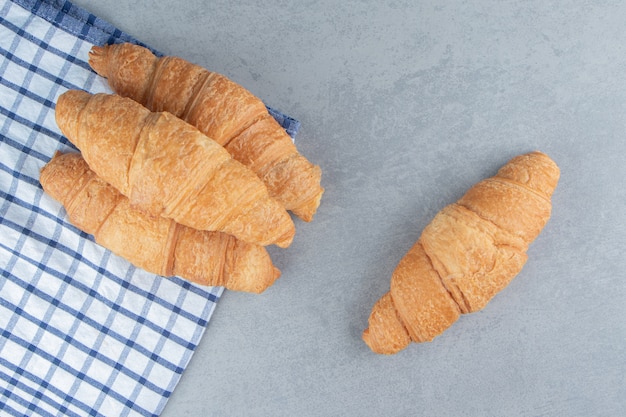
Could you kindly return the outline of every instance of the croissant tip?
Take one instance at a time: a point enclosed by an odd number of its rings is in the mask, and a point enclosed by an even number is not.
[[[316,212],[319,207],[324,190],[323,188],[320,188],[320,191],[311,199],[307,201],[299,206],[292,209],[292,211],[297,217],[306,222],[311,222],[313,219]]]
[[[88,62],[91,68],[99,75],[106,77],[104,73],[106,66],[107,46],[100,46],[94,45],[89,52],[89,58]]]
[[[370,337],[369,328],[366,328],[362,333],[362,338],[369,346],[369,343],[368,342]]]
[[[280,238],[276,240],[275,244],[279,247],[285,249],[289,247],[292,243],[294,238],[295,232],[290,232],[289,234],[285,234]]]
[[[373,353],[385,355],[391,355],[397,353],[397,350],[389,350],[385,349],[378,345],[374,339],[373,339],[368,327],[362,333],[362,339],[365,343],[370,349]]]

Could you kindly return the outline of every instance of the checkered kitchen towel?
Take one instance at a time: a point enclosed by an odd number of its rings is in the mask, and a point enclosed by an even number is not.
[[[68,89],[80,88],[92,92],[110,92],[106,83],[91,71],[86,61],[91,45],[135,40],[103,21],[66,1],[0,0],[0,272],[0,415],[105,416],[158,415],[175,387],[202,335],[222,291],[221,287],[200,287],[177,278],[165,279],[139,270],[94,243],[92,238],[69,225],[63,207],[43,193],[38,181],[39,171],[57,150],[72,150],[72,146],[60,133],[54,121],[54,104],[58,96]],[[271,109],[272,113],[294,138],[299,127],[298,122]]]

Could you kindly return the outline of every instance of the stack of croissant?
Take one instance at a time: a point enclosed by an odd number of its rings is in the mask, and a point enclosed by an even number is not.
[[[63,204],[72,223],[85,232],[93,235],[98,243],[147,271],[166,276],[175,275],[203,285],[219,285],[234,290],[261,293],[281,275],[264,247],[273,244],[283,248],[290,246],[296,231],[288,210],[305,221],[311,221],[319,205],[323,190],[320,184],[321,170],[298,152],[291,138],[268,112],[264,104],[244,88],[225,77],[176,57],[158,58],[146,48],[129,43],[92,48],[89,64],[99,75],[106,77],[115,94],[92,94],[72,89],[59,96],[56,106],[56,121],[63,134],[79,149],[81,153],[56,154],[41,171],[40,182],[47,193]]]

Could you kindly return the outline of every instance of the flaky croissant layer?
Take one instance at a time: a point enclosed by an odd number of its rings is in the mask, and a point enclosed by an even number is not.
[[[131,99],[109,94],[90,94],[84,91],[70,90],[60,96],[56,105],[56,122],[63,133],[78,148],[89,165],[99,176],[129,198],[132,205],[154,216],[162,215],[187,226],[201,230],[220,231],[231,234],[245,242],[262,245],[276,244],[282,247],[289,246],[295,233],[295,227],[289,214],[282,205],[269,196],[266,186],[251,170],[232,158],[224,148],[192,126],[167,112],[152,112]]]
[[[477,183],[458,201],[442,209],[426,227],[419,239],[399,263],[392,275],[390,290],[374,306],[369,318],[369,328],[363,332],[363,340],[375,353],[392,354],[405,348],[411,341],[420,342],[430,341],[449,327],[463,314],[480,310],[519,273],[526,261],[528,245],[536,238],[551,215],[551,197],[559,179],[559,167],[546,155],[539,152],[531,152],[514,158],[501,168],[495,176]]]
[[[290,137],[268,112],[264,104],[249,91],[220,74],[215,73],[177,57],[157,57],[144,47],[127,43],[93,47],[90,53],[89,63],[96,72],[107,79],[110,86],[116,93],[139,102],[153,111],[167,111],[191,124],[226,148],[237,160],[250,167],[266,184],[271,195],[305,221],[311,220],[319,205],[324,189],[320,186],[321,168],[311,163],[298,152]]]
[[[79,153],[58,154],[41,170],[40,181],[45,191],[65,207],[71,223],[83,231],[94,236],[96,242],[137,266],[149,272],[166,276],[176,275],[202,285],[223,286],[231,290],[261,293],[280,276],[280,271],[273,265],[269,255],[263,247],[242,242],[225,233],[201,231],[183,226],[167,218],[150,216],[130,206],[129,201],[113,187],[102,180],[91,170]]]

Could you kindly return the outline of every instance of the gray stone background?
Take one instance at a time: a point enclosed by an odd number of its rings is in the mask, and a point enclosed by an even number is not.
[[[186,1],[75,0],[80,5],[164,53],[177,55],[238,81],[270,105],[301,120],[303,127],[296,141],[301,153],[323,168],[324,200],[313,223],[296,222],[297,236],[289,250],[270,249],[275,263],[283,272],[281,279],[262,296],[225,292],[194,357],[162,416],[626,416],[626,60],[626,2],[580,0],[354,1]],[[512,156],[537,149],[547,153],[560,165],[563,175],[553,199],[553,217],[529,251],[529,260],[521,274],[482,311],[464,317],[432,343],[415,345],[392,357],[374,355],[360,339],[372,305],[387,290],[394,267],[436,212],[462,195],[474,182],[491,175]]]

